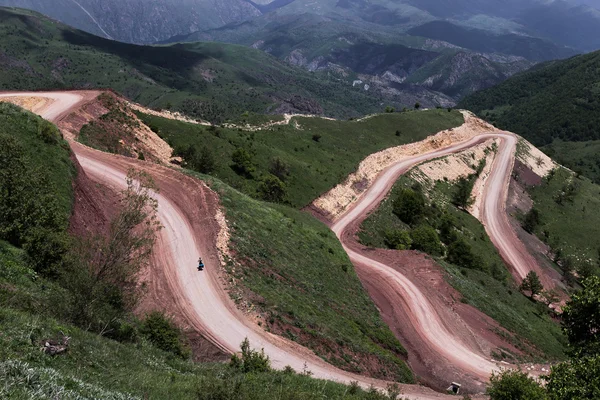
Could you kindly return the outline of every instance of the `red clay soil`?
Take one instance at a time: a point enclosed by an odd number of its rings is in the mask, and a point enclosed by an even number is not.
[[[148,312],[158,310],[166,313],[184,330],[192,351],[193,359],[197,361],[223,361],[229,356],[202,336],[194,326],[197,322],[190,313],[180,306],[182,302],[177,294],[178,288],[167,276],[159,260],[154,258],[149,266],[142,273],[142,281],[147,282],[147,292],[136,310],[136,314],[142,317]],[[94,181],[87,176],[73,154],[71,158],[78,171],[74,184],[74,196],[75,200],[70,223],[70,231],[74,236],[85,235],[107,234],[110,220],[119,209],[119,195],[117,190]],[[103,111],[95,101],[84,105],[78,112],[70,114],[60,121],[58,125],[63,131],[76,129],[86,123],[92,115],[100,115]],[[171,190],[176,190],[179,180],[174,181],[166,179],[158,179],[160,186],[169,188],[169,181]],[[149,169],[152,164],[145,163],[145,170]],[[131,167],[140,166],[132,163]]]
[[[508,333],[492,319],[470,305],[459,302],[463,296],[447,283],[448,277],[443,268],[428,256],[417,251],[400,251],[368,248],[355,241],[349,245],[353,250],[358,251],[370,258],[392,267],[403,274],[421,290],[434,305],[439,314],[444,314],[443,320],[445,325],[478,353],[489,355],[492,351],[503,348],[518,356],[523,353],[494,332],[501,331]],[[483,388],[481,380],[453,366],[451,362],[442,358],[435,349],[430,348],[419,333],[413,328],[413,324],[407,323],[411,314],[401,295],[394,290],[384,290],[388,283],[385,277],[358,263],[356,269],[360,279],[378,308],[385,322],[408,351],[408,362],[411,368],[423,383],[437,390],[445,390],[450,382],[461,382],[464,390],[473,393],[481,392]]]

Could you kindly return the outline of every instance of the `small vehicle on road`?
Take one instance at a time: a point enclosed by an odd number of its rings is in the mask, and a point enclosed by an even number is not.
[[[205,266],[201,257],[199,257],[198,262],[198,271],[203,271]]]

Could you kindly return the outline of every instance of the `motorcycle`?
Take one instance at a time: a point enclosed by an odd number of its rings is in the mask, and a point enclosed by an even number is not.
[[[199,258],[198,263],[198,268],[197,266],[198,271],[203,271],[205,266],[201,258]]]

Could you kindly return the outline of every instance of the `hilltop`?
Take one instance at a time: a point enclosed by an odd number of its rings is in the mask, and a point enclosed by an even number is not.
[[[588,176],[596,182],[600,181],[599,159],[597,150],[600,146],[600,134],[596,127],[600,122],[600,104],[598,100],[598,85],[600,81],[600,51],[585,55],[577,56],[567,60],[547,63],[514,77],[495,87],[473,94],[462,101],[459,106],[469,109],[503,129],[510,130],[523,136],[562,164]]]

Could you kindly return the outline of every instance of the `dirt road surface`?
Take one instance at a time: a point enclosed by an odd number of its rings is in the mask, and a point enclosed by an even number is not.
[[[209,236],[216,237],[216,231],[208,231],[207,226],[199,223],[194,218],[198,219],[203,207],[211,207],[196,198],[186,198],[187,192],[198,195],[198,188],[189,188],[190,185],[203,186],[203,184],[168,168],[97,151],[72,141],[71,146],[88,177],[120,191],[126,187],[126,175],[129,168],[135,167],[150,173],[157,182],[162,191],[155,195],[159,202],[158,215],[163,227],[154,252],[162,267],[171,272],[169,277],[180,290],[179,294],[180,305],[196,322],[195,327],[225,351],[232,353],[238,350],[243,339],[248,338],[253,348],[264,348],[265,352],[271,359],[273,366],[280,369],[288,364],[297,371],[310,370],[314,377],[345,383],[356,381],[364,387],[372,385],[384,389],[388,383],[342,371],[326,363],[309,351],[293,342],[268,333],[245,318],[229,298],[218,279],[219,262],[213,240],[208,242],[202,241]],[[41,116],[53,122],[57,122],[73,110],[95,97],[99,93],[91,92],[65,92],[3,93],[0,97],[45,97],[54,100],[39,112]],[[427,400],[455,398],[417,385],[401,385],[405,398]],[[197,258],[201,253],[208,268],[202,274],[196,270]],[[208,219],[214,219],[214,215],[207,215]]]

